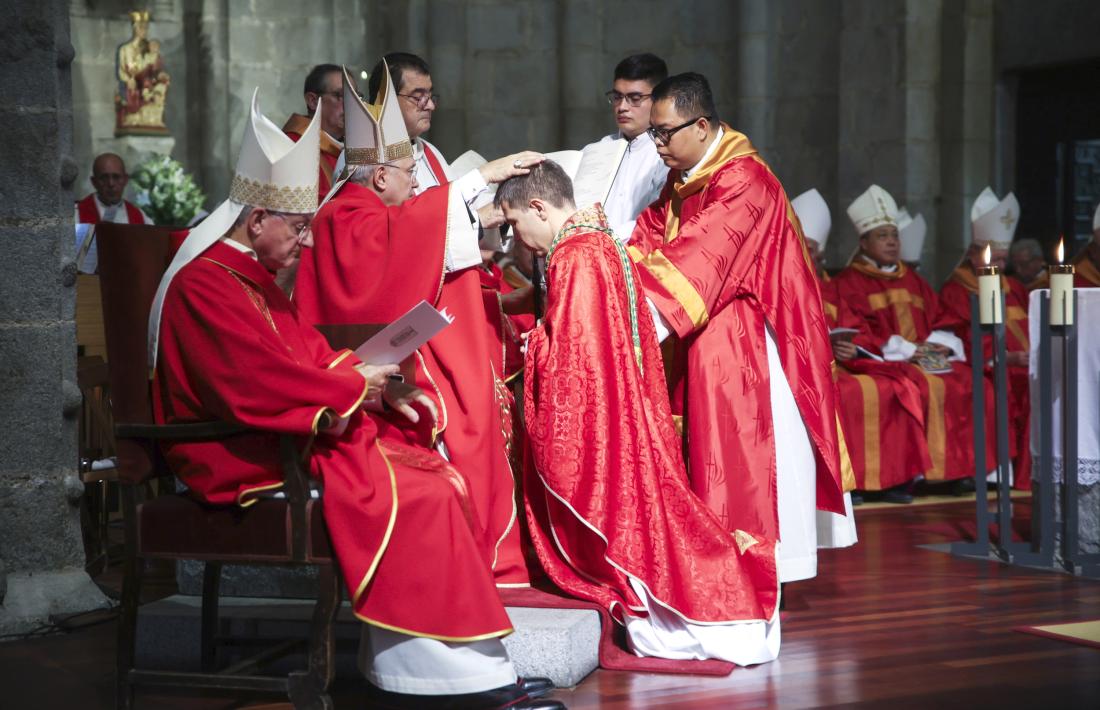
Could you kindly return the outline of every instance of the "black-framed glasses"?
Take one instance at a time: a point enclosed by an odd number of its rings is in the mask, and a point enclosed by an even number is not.
[[[672,128],[665,129],[653,126],[646,130],[656,144],[666,146],[668,145],[673,135],[679,131],[698,122],[700,119],[710,119],[710,116],[703,115],[695,118]]]
[[[439,94],[435,93],[417,91],[410,94],[405,94],[397,93],[398,96],[411,99],[416,103],[417,108],[421,109],[425,109],[430,101],[438,106],[441,98]]]
[[[624,94],[613,90],[605,93],[605,96],[612,107],[616,106],[621,102],[625,100],[631,107],[639,107],[645,100],[650,98],[651,94],[632,93]]]

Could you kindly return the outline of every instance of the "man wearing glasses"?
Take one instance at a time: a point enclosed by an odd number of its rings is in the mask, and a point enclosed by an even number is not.
[[[343,148],[344,129],[343,82],[341,66],[333,64],[321,64],[314,67],[307,75],[304,86],[304,95],[307,111],[306,115],[292,114],[281,130],[296,143],[308,127],[319,106],[323,106],[320,146],[319,199],[323,199],[331,187],[337,162]]]
[[[368,96],[376,96],[381,85],[383,62],[388,65],[390,78],[395,88],[399,106],[413,149],[413,155],[416,165],[417,195],[431,187],[448,183],[446,172],[448,164],[439,149],[422,137],[431,127],[432,115],[440,100],[439,94],[434,93],[430,69],[426,61],[414,54],[402,52],[394,52],[385,55],[371,71],[368,86]]]
[[[671,169],[663,196],[640,215],[627,249],[636,265],[661,340],[670,336],[668,373],[673,413],[684,433],[691,486],[730,529],[781,541],[778,557],[779,581],[786,582],[816,576],[816,507],[842,515],[844,510],[840,479],[840,448],[831,365],[833,360],[814,267],[804,246],[801,229],[780,183],[743,134],[720,122],[708,82],[701,74],[687,73],[670,77],[653,89],[650,134],[664,163]]]
[[[668,169],[658,156],[652,138],[646,133],[650,125],[651,96],[653,88],[668,76],[667,67],[662,59],[650,53],[628,56],[616,65],[612,90],[605,93],[618,128],[617,132],[604,137],[596,145],[604,147],[617,142],[622,143],[620,160],[603,206],[609,223],[617,238],[624,242],[629,239],[637,216],[657,198],[666,180]]]

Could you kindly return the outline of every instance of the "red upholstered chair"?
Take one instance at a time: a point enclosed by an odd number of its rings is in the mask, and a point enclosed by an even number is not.
[[[134,687],[163,686],[218,689],[238,694],[242,691],[285,693],[296,708],[332,708],[327,691],[334,673],[334,623],[340,602],[340,583],[319,501],[310,499],[307,478],[292,436],[280,439],[286,500],[265,499],[246,509],[205,505],[183,492],[138,501],[143,482],[170,474],[159,452],[158,441],[231,437],[245,431],[240,425],[219,421],[160,426],[153,423],[146,351],[147,320],[152,301],[170,255],[168,229],[104,224],[97,231],[100,274],[113,413],[117,440],[118,474],[125,525],[125,563],[117,653],[117,707],[132,708]],[[281,678],[255,674],[256,667],[307,642],[293,641],[220,670],[215,667],[219,580],[222,564],[317,565],[320,587],[308,643],[308,669]],[[191,560],[204,561],[201,625],[201,673],[136,669],[134,665],[137,616],[144,560]]]

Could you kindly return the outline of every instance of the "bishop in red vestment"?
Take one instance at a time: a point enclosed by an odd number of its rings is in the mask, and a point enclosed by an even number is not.
[[[730,530],[742,530],[762,539],[780,539],[780,579],[787,582],[816,575],[815,507],[843,514],[839,437],[829,339],[813,267],[783,188],[744,135],[719,122],[706,78],[694,73],[670,77],[654,89],[650,131],[666,164],[673,168],[660,198],[640,215],[628,247],[662,332],[675,334],[668,370],[673,415],[681,416],[691,485]]]
[[[335,179],[335,172],[339,157],[343,150],[344,122],[343,99],[343,74],[340,66],[333,64],[323,64],[313,67],[306,78],[303,92],[308,115],[292,113],[281,130],[296,143],[308,126],[319,106],[323,108],[320,142],[318,189],[319,199],[323,199],[328,193]]]
[[[349,175],[337,183],[335,194],[318,212],[312,226],[313,248],[304,251],[293,298],[304,321],[314,324],[389,323],[423,300],[452,316],[454,323],[417,351],[415,383],[436,400],[440,415],[434,442],[447,459],[468,474],[476,512],[494,543],[491,562],[499,585],[527,585],[529,578],[520,539],[514,480],[510,463],[511,397],[503,380],[500,346],[493,347],[477,266],[481,263],[477,221],[468,207],[490,180],[499,181],[524,171],[515,164],[536,164],[542,157],[533,153],[518,154],[489,163],[461,179],[412,197],[416,184],[411,150],[391,84],[383,82],[377,103],[368,108],[354,91],[353,80],[345,73],[345,124]]]
[[[123,198],[124,192],[129,180],[124,163],[120,157],[112,153],[105,153],[96,157],[93,163],[91,181],[96,191],[76,202],[74,220],[78,224],[98,224],[102,222],[152,225],[153,221],[137,206]]]
[[[740,529],[729,532],[690,488],[669,406],[655,331],[637,282],[638,271],[614,236],[599,205],[574,212],[571,182],[561,167],[548,161],[527,177],[512,179],[496,195],[519,239],[547,259],[547,307],[544,319],[529,336],[525,370],[524,411],[530,449],[524,487],[529,525],[539,560],[553,581],[569,593],[601,604],[623,625],[636,653],[673,658],[720,658],[745,665],[772,660],[779,650],[778,592],[775,541]]]

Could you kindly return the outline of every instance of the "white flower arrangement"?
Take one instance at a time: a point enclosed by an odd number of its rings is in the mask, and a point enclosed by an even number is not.
[[[191,176],[185,172],[182,165],[167,155],[159,155],[151,158],[138,167],[131,179],[137,187],[136,202],[157,225],[178,226],[187,225],[203,207],[205,196],[195,183]]]

